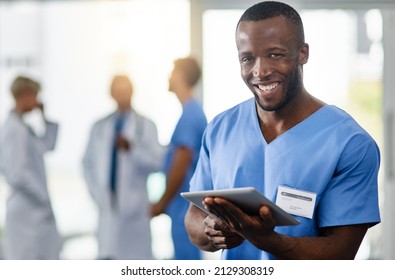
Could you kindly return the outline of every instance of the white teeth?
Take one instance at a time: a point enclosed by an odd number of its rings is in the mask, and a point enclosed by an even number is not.
[[[273,83],[275,84],[267,85],[268,86],[262,85],[258,85],[258,87],[259,89],[265,91],[263,92],[267,92],[274,89],[275,88],[280,84],[278,83]]]

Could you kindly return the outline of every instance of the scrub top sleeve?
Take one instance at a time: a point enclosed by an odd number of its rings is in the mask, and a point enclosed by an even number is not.
[[[173,135],[172,143],[176,146],[184,146],[189,148],[193,150],[200,146],[201,138],[199,134],[201,133],[199,128],[197,124],[192,115],[187,112],[184,112],[177,125],[175,131]]]
[[[369,224],[373,225],[380,222],[380,215],[378,203],[378,185],[377,180],[380,162],[380,156],[378,147],[374,141],[365,137],[354,137],[344,150],[340,159],[335,173],[326,191],[322,194],[317,211],[319,227],[335,226],[357,224]]]
[[[212,176],[211,172],[210,157],[208,145],[207,140],[207,129],[203,135],[202,145],[200,151],[199,157],[195,171],[193,176],[190,182],[190,191],[211,190],[213,189]]]

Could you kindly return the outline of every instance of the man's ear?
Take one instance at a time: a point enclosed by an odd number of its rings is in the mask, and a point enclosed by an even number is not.
[[[309,45],[306,43],[304,43],[299,52],[299,64],[302,65],[306,64],[308,62],[309,54]]]

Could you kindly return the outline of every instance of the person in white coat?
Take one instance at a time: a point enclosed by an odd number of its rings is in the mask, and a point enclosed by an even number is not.
[[[137,113],[131,106],[133,87],[128,76],[118,75],[113,78],[111,86],[111,95],[117,105],[117,110],[108,116],[96,122],[93,126],[83,160],[84,174],[91,194],[98,207],[99,214],[98,233],[98,259],[153,259],[151,243],[151,237],[147,180],[149,174],[160,170],[164,148],[158,143],[157,130],[153,122]]]
[[[43,105],[38,101],[37,96],[40,89],[39,83],[27,77],[20,76],[16,78],[12,84],[11,89],[15,102],[15,107],[10,113],[4,124],[1,137],[1,145],[2,149],[1,158],[4,176],[10,188],[10,195],[7,200],[5,225],[4,258],[9,259],[58,259],[61,246],[61,238],[58,232],[47,187],[46,173],[44,161],[44,153],[54,149],[57,135],[58,125],[45,119],[43,111]],[[31,128],[23,120],[23,115],[39,107],[44,118],[45,128],[45,133],[40,136],[36,135]]]

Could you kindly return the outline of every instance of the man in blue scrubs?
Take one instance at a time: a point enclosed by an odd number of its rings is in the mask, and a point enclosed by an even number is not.
[[[236,31],[236,39],[242,78],[255,97],[220,114],[208,125],[204,135],[198,165],[190,184],[190,191],[244,187],[252,186],[277,204],[289,209],[301,223],[295,226],[277,226],[269,208],[263,205],[254,215],[247,214],[231,202],[219,197],[206,197],[204,201],[206,209],[215,214],[221,221],[193,206],[189,208],[185,221],[188,232],[193,243],[203,250],[212,251],[223,249],[222,259],[353,259],[369,227],[380,222],[378,202],[377,177],[381,156],[375,141],[348,114],[334,106],[328,105],[309,94],[303,86],[302,67],[308,61],[309,47],[305,42],[301,18],[293,8],[285,4],[271,1],[259,3],[247,9],[240,19]]]
[[[193,97],[193,88],[197,83],[201,75],[201,70],[196,60],[190,57],[178,59],[174,62],[174,68],[169,80],[169,90],[175,93],[176,96],[182,105],[182,114],[173,133],[165,160],[166,189],[163,195],[157,203],[152,206],[151,213],[153,217],[164,212],[169,215],[172,221],[172,226],[171,230],[175,253],[174,258],[180,260],[190,259],[196,260],[201,258],[200,250],[191,243],[185,228],[184,219],[189,203],[180,196],[180,192],[184,192],[189,190],[189,182],[194,172],[198,159],[202,136],[207,123],[206,118],[199,104]]]

